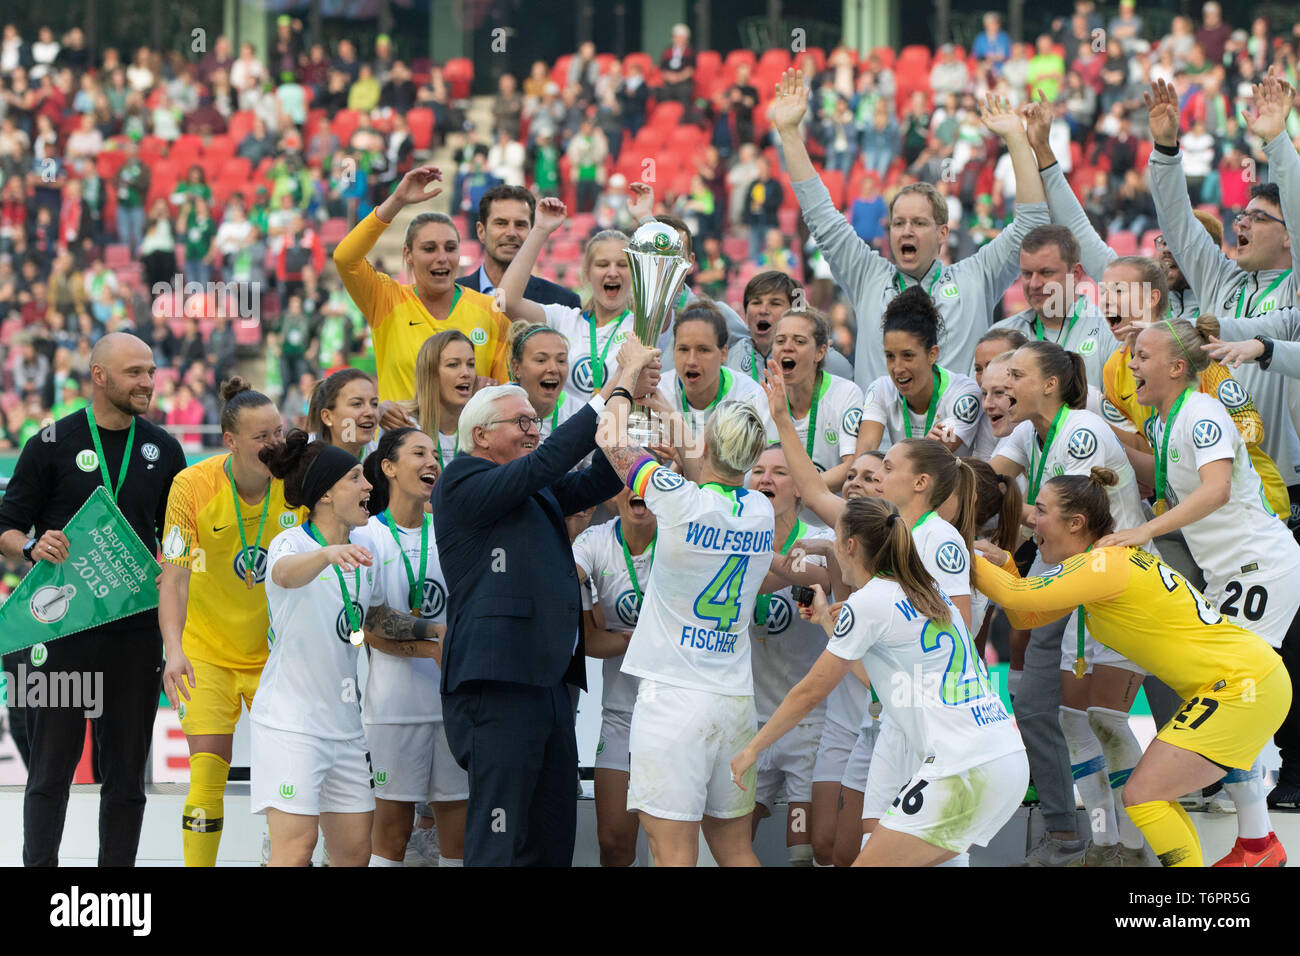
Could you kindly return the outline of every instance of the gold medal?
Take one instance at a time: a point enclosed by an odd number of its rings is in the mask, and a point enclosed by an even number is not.
[[[246,567],[244,574],[244,579],[247,589],[252,590],[255,586],[255,578],[252,569]]]
[[[1081,657],[1077,657],[1073,667],[1074,676],[1078,679],[1083,679],[1087,673],[1087,666],[1085,660]]]
[[[879,719],[883,710],[881,703],[877,700],[872,700],[868,706],[868,714],[874,719]]]

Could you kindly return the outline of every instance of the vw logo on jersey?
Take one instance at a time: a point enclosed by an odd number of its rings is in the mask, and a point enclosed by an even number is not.
[[[1198,448],[1207,448],[1217,443],[1220,439],[1222,434],[1218,425],[1210,420],[1204,419],[1196,422],[1192,430],[1194,445]]]
[[[634,590],[630,589],[619,594],[615,604],[616,612],[620,621],[628,627],[635,627],[638,621],[640,604]]]
[[[1078,428],[1070,436],[1067,448],[1071,457],[1080,460],[1086,459],[1094,455],[1097,449],[1097,440],[1095,435],[1089,428]]]
[[[789,628],[793,618],[790,602],[783,595],[773,594],[768,608],[767,627],[768,636],[776,636],[784,632]]]
[[[842,417],[841,430],[846,434],[850,436],[856,437],[859,433],[860,424],[862,416],[862,407],[854,407],[847,410]]]
[[[160,451],[157,445],[151,442],[147,442],[141,446],[141,455],[146,461],[155,462],[160,458]]]
[[[1118,423],[1123,423],[1126,419],[1122,412],[1108,399],[1103,398],[1101,403],[1104,418],[1109,422]]]
[[[1226,379],[1220,383],[1216,393],[1220,401],[1226,408],[1235,409],[1242,407],[1250,401],[1250,396],[1242,386],[1235,379]]]
[[[685,482],[682,476],[665,467],[659,467],[652,472],[651,483],[660,491],[672,491],[682,486]]]
[[[846,603],[842,606],[833,631],[834,636],[841,637],[849,633],[853,627],[854,621],[854,616],[850,605]]]
[[[571,381],[576,389],[588,393],[592,392],[594,383],[592,369],[592,364],[590,356],[585,356],[573,366],[571,373]]]
[[[254,561],[254,582],[259,583],[264,582],[267,565],[268,554],[265,548],[258,547]],[[245,551],[241,548],[233,563],[234,572],[240,581],[244,580],[246,565]]]
[[[941,569],[952,574],[962,573],[966,568],[966,557],[961,548],[955,542],[947,542],[940,546],[936,554],[936,562]]]
[[[351,627],[346,609],[341,607],[336,618],[336,635],[340,641],[351,647]],[[359,622],[364,622],[365,612],[356,601],[351,601],[353,612]]]
[[[953,407],[955,417],[968,424],[975,422],[980,410],[979,402],[973,394],[967,394],[958,398]]]
[[[1146,439],[1149,445],[1154,447],[1156,443],[1155,438],[1155,425],[1156,419],[1153,414],[1145,420],[1143,428]]]
[[[421,604],[421,618],[436,618],[444,612],[446,605],[446,593],[441,583],[432,579],[425,579]]]

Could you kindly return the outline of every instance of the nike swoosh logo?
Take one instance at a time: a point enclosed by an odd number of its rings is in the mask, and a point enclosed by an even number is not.
[[[421,321],[408,321],[408,325],[412,327],[418,326],[425,325],[425,323]]]
[[[602,571],[599,573],[603,576],[607,575],[611,575],[613,572],[606,571]]]
[[[1121,395],[1120,397],[1121,401],[1126,401],[1132,398],[1135,393],[1130,393],[1127,395]]]
[[[213,533],[217,534],[232,526],[228,524],[228,525],[217,527],[213,527]]]
[[[384,562],[384,566],[391,564],[395,560],[394,558],[390,558]]]
[[[1274,851],[1270,850],[1268,854],[1267,854],[1259,860],[1252,864],[1251,863],[1251,867],[1258,867],[1263,865],[1267,861],[1274,855]]]

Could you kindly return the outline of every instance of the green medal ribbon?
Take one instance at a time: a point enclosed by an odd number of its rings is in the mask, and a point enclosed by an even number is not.
[[[556,403],[551,416],[551,432],[553,433],[558,426],[560,410],[565,400],[565,395],[563,389],[557,398]]]
[[[1054,417],[1045,440],[1042,444],[1041,454],[1036,467],[1034,463],[1035,457],[1034,450],[1031,443],[1030,456],[1029,481],[1027,500],[1030,505],[1035,504],[1042,482],[1047,458],[1051,448],[1058,434],[1064,425],[1069,408],[1063,404]]]
[[[1073,666],[1073,672],[1076,679],[1082,679],[1086,676],[1087,668],[1085,657],[1085,611],[1083,605],[1078,605],[1078,612],[1076,632],[1077,643],[1076,660]],[[1085,553],[1092,551],[1092,544],[1085,551]]]
[[[132,416],[122,458],[116,488],[111,481],[97,425],[94,418],[92,405],[88,404],[85,409],[91,435],[104,485],[110,494],[115,504],[127,474],[137,417]]]
[[[1275,279],[1273,283],[1264,291],[1260,297],[1261,301],[1266,298],[1292,273],[1292,269],[1287,269]],[[1237,318],[1241,318],[1244,306],[1246,289],[1244,283],[1239,292],[1235,316]]]
[[[762,372],[760,369],[760,364],[765,368],[766,360],[760,361],[760,356],[756,349],[752,344],[752,340],[748,340],[751,353],[751,367],[750,371],[751,377],[755,383],[761,384],[762,378]]]
[[[617,321],[597,359],[597,328],[594,317],[594,313],[590,312],[583,314],[589,324],[589,354],[591,361],[591,369],[593,384],[593,392],[597,392],[603,387],[606,357],[615,337],[622,324],[631,313],[628,309]]]
[[[927,412],[924,432],[922,436],[928,435],[933,427],[939,401],[949,385],[949,372],[936,364],[933,368],[935,380]],[[913,437],[910,415],[910,409],[906,400],[900,394],[899,399],[902,410],[902,415],[905,432],[908,439]]]
[[[642,604],[643,594],[626,540],[621,532],[621,518],[616,521],[615,532],[622,548],[622,553],[636,598],[638,613]],[[657,530],[649,546],[651,566],[653,566],[655,548],[657,541]]]
[[[1069,317],[1068,325],[1064,328],[1063,332],[1059,333],[1055,341],[1059,344],[1068,340],[1070,334],[1080,315],[1080,311],[1085,300],[1081,297],[1077,302]],[[1045,340],[1044,326],[1040,317],[1036,315],[1033,326],[1036,341],[1041,341]]]
[[[761,626],[766,624],[771,600],[771,594],[764,594],[757,597],[754,616],[756,624]],[[803,537],[807,530],[805,523],[800,520],[796,519],[796,523],[792,528],[785,542],[781,548],[780,554],[785,555],[796,541]]]
[[[271,483],[269,479],[263,499],[263,504],[253,548],[248,546],[243,525],[238,495],[231,465],[231,458],[228,457],[223,467],[230,483],[236,519],[235,523],[238,529],[241,543],[241,553],[244,558],[244,580],[247,588],[252,589],[255,585],[255,569],[257,550],[260,543],[269,506]]]
[[[721,401],[730,389],[729,370],[724,367],[720,371],[717,394],[712,402],[704,411],[710,413]],[[678,382],[683,414],[688,414],[693,407],[689,403],[682,380],[679,376]]]
[[[933,509],[924,513],[913,525],[910,532],[913,534],[937,514]]]
[[[816,434],[818,407],[821,398],[828,389],[830,382],[830,377],[819,369],[813,391],[808,419],[808,423],[805,446],[808,457],[812,461]],[[787,394],[787,406],[791,419],[795,417]]]
[[[1194,394],[1197,390],[1196,386],[1189,386],[1175,401],[1171,407],[1160,444],[1155,457],[1155,488],[1157,499],[1166,499],[1168,448],[1169,440],[1175,420],[1183,404],[1189,395]]]
[[[941,263],[935,261],[935,274],[927,290],[927,295],[932,298],[933,289],[941,274],[942,268]],[[895,277],[895,282],[900,293],[907,288],[903,280],[901,271],[896,270]]]
[[[331,564],[337,577],[341,592],[345,611],[351,632],[350,639],[353,646],[359,646],[364,640],[359,612],[353,607],[353,599],[349,596],[342,570],[336,565]],[[310,520],[303,525],[313,539],[324,548],[329,546]],[[360,579],[361,575],[359,566],[354,571],[358,602],[361,590]]]
[[[420,532],[420,565],[418,579],[404,551],[396,522],[389,509],[385,509],[380,518],[388,527],[402,559],[408,581],[408,601],[413,616],[420,617],[423,600],[423,585],[426,576],[428,556],[428,540],[431,515],[426,512],[422,513],[422,520]]]

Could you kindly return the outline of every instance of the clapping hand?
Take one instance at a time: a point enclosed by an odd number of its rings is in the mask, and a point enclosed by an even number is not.
[[[1039,149],[1050,148],[1049,143],[1050,130],[1053,117],[1053,111],[1051,105],[1047,100],[1044,92],[1040,89],[1038,102],[1031,99],[1020,107],[1020,114],[1025,120],[1027,133],[1030,143]]]

